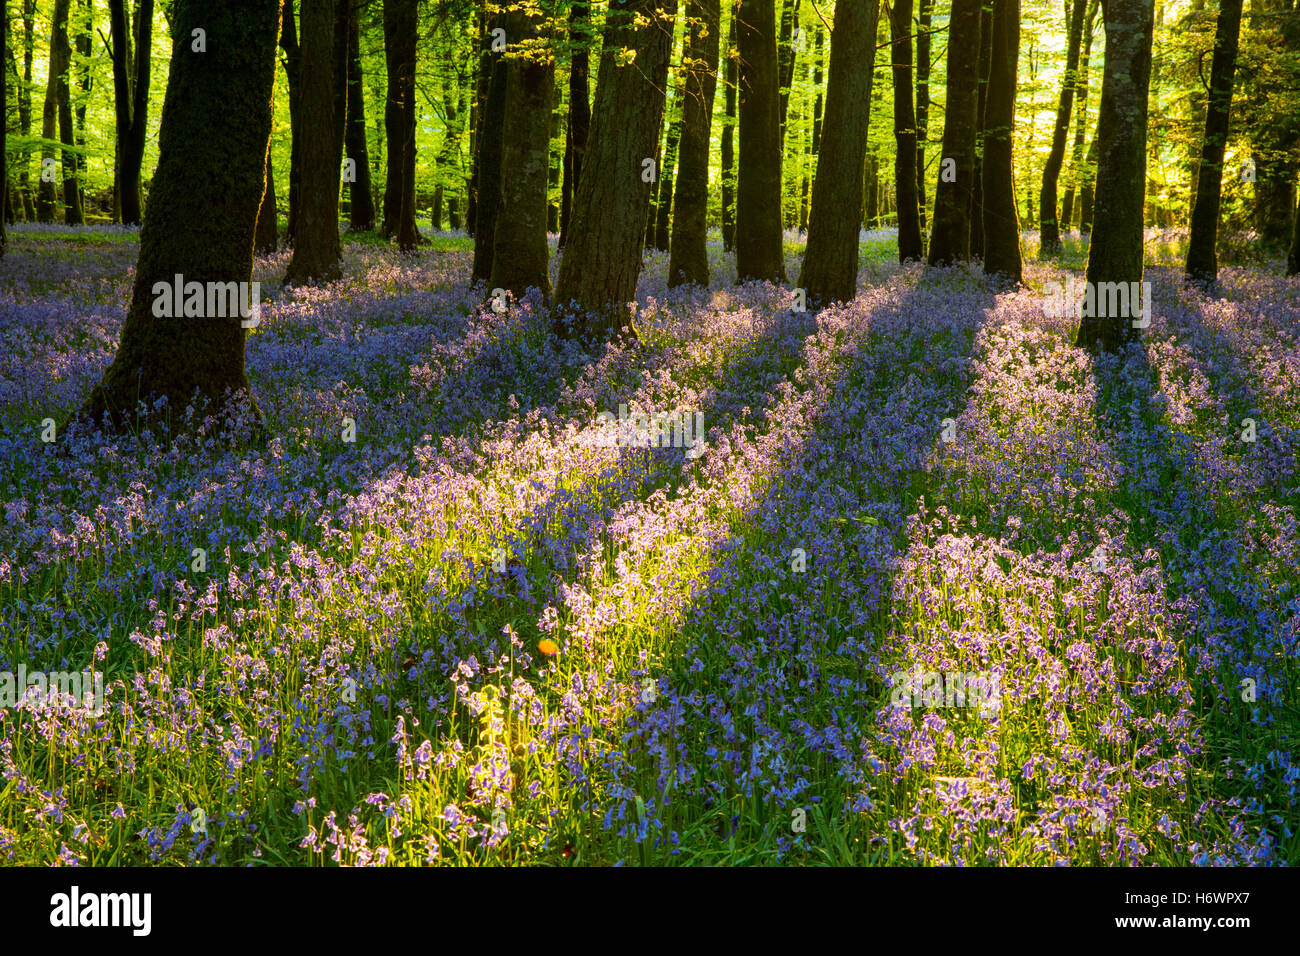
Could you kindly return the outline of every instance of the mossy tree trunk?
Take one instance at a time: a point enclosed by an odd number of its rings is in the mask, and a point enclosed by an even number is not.
[[[990,76],[985,117],[984,148],[982,168],[983,188],[982,192],[984,247],[983,254],[984,271],[1003,288],[1017,288],[1022,280],[1022,259],[1020,245],[1020,228],[1016,203],[1013,160],[1014,118],[1019,47],[1020,13],[1019,0],[995,0]]]
[[[929,265],[941,266],[968,259],[970,255],[970,215],[975,171],[981,12],[982,0],[954,0],[950,18],[950,37],[960,37],[962,42],[949,42],[947,52],[946,102],[942,151],[928,255]]]
[[[542,17],[515,10],[506,19],[511,51],[504,62],[507,77],[503,111],[508,120],[502,137],[500,170],[501,196],[494,229],[494,246],[489,285],[521,296],[531,287],[550,297],[549,252],[547,237],[549,152],[555,78],[555,67],[549,46],[540,45]]]
[[[1096,140],[1098,159],[1094,205],[1094,225],[1085,280],[1095,289],[1102,283],[1140,283],[1143,276],[1143,221],[1146,175],[1146,146],[1149,84],[1155,0],[1102,0],[1106,47]],[[1102,315],[1100,305],[1094,315],[1082,317],[1077,342],[1079,346],[1114,350],[1135,338],[1130,315]]]
[[[739,156],[737,182],[735,238],[737,281],[764,280],[785,283],[782,219],[782,160],[779,115],[779,88],[775,0],[739,0],[736,34],[739,57]]]
[[[1205,284],[1217,281],[1217,240],[1222,188],[1223,162],[1229,129],[1243,0],[1221,0],[1217,24],[1203,142],[1191,219],[1188,251],[1185,268],[1186,277]]]
[[[663,117],[668,66],[673,39],[671,29],[673,17],[663,0],[629,0],[625,6],[611,10],[607,19],[583,172],[573,199],[571,230],[562,255],[555,293],[555,303],[565,307],[575,305],[585,313],[574,326],[562,320],[556,326],[560,334],[583,331],[605,336],[630,324],[631,315],[626,305],[634,299],[641,265],[641,250],[650,194],[655,185],[643,176],[645,160],[654,158]]]
[[[855,298],[858,267],[859,235],[863,198],[862,172],[865,162],[870,113],[862,106],[870,103],[875,45],[879,11],[878,0],[840,0],[836,5],[830,43],[829,67],[821,141],[813,184],[806,249],[799,280],[810,304],[825,305],[835,301],[848,302]]]
[[[685,81],[672,233],[670,245],[669,287],[690,283],[707,285],[710,279],[706,242],[711,124],[719,58],[720,0],[690,0],[686,8]]]

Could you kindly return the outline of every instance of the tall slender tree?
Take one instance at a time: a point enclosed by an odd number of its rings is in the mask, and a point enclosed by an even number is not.
[[[731,10],[724,54],[724,119],[720,145],[721,185],[721,227],[724,250],[730,252],[734,250],[735,230],[735,152],[734,147],[737,122],[737,108],[739,76],[738,57],[735,40],[738,0],[729,0]]]
[[[1191,219],[1189,242],[1185,270],[1188,279],[1208,284],[1218,280],[1217,238],[1222,186],[1222,166],[1228,136],[1243,0],[1221,0],[1216,32],[1201,158]]]
[[[916,112],[917,158],[916,165],[919,226],[923,235],[927,227],[926,214],[927,199],[926,188],[926,152],[929,126],[932,31],[933,10],[934,0],[917,0],[916,57]]]
[[[122,223],[139,224],[142,220],[141,177],[148,120],[148,102],[152,57],[151,41],[152,30],[142,28],[141,24],[152,25],[154,7],[153,0],[141,0],[136,11],[135,23],[136,35],[133,57],[131,25],[124,0],[109,0],[112,69],[114,80],[114,99],[117,145],[115,184]]]
[[[551,115],[555,81],[554,60],[543,33],[540,14],[518,10],[508,14],[506,27],[511,40],[511,52],[502,60],[507,77],[503,109],[508,122],[502,139],[500,169],[501,196],[494,229],[494,249],[489,285],[522,296],[528,288],[538,288],[546,298],[550,293],[547,206]]]
[[[947,49],[946,102],[940,171],[936,192],[928,262],[934,266],[947,265],[970,258],[970,216],[975,172],[978,92],[979,87],[977,74],[980,48],[981,0],[953,0]]]
[[[348,20],[347,55],[347,96],[345,150],[356,177],[348,186],[350,228],[353,232],[374,230],[375,214],[369,156],[366,137],[365,100],[362,83],[360,53],[360,11],[356,5],[360,0],[342,0],[353,6]]]
[[[296,237],[301,200],[302,144],[303,131],[300,119],[301,77],[301,55],[294,6],[295,0],[284,0],[279,46],[284,52],[283,63],[289,91],[289,104],[291,135],[291,145],[286,236],[287,242],[292,245]]]
[[[1057,256],[1062,250],[1059,222],[1057,218],[1057,186],[1064,160],[1073,101],[1078,85],[1078,69],[1086,9],[1089,0],[1067,0],[1068,17],[1067,62],[1059,98],[1051,146],[1043,174],[1039,200],[1040,240],[1040,257]]]
[[[1096,140],[1098,152],[1093,234],[1090,242],[1086,281],[1095,290],[1103,283],[1123,284],[1127,288],[1143,279],[1143,215],[1145,190],[1148,99],[1155,0],[1102,0],[1106,47]],[[1112,307],[1122,304],[1117,295],[1082,317],[1077,345],[1114,351],[1136,336],[1129,316]]]
[[[301,82],[300,117],[303,139],[300,214],[293,254],[285,276],[286,284],[300,284],[333,280],[341,275],[341,251],[338,226],[339,174],[340,143],[335,100],[335,32],[337,25],[336,6],[349,0],[301,0]]]
[[[807,244],[799,281],[810,303],[846,302],[855,299],[858,268],[858,241],[863,197],[862,174],[866,153],[869,114],[861,106],[870,102],[875,44],[879,9],[877,0],[837,0],[830,43],[830,57],[823,133],[813,185]]]
[[[264,187],[266,144],[271,130],[271,106],[280,0],[246,0],[236,7],[221,0],[179,0],[174,13],[173,48],[159,134],[159,160],[151,185],[148,215],[143,225],[131,300],[117,351],[103,378],[73,418],[123,428],[134,420],[137,402],[165,396],[174,415],[182,411],[198,393],[221,406],[250,387],[245,368],[245,331],[239,315],[159,317],[157,304],[160,286],[170,287],[179,274],[185,283],[251,282],[255,223]],[[204,31],[206,53],[194,49],[194,30]],[[249,397],[247,410],[260,419],[255,402]]]
[[[782,160],[779,117],[779,92],[775,0],[739,0],[736,34],[739,57],[739,107],[740,143],[737,181],[735,242],[738,283],[753,280],[786,281],[782,241]]]
[[[898,251],[900,263],[923,258],[923,248],[917,187],[917,137],[913,90],[912,19],[912,0],[892,0],[890,23],[894,101],[894,129],[896,145],[895,170],[895,193],[898,212]]]
[[[983,192],[984,271],[1004,287],[1015,288],[1022,282],[1022,259],[1020,245],[1020,230],[1016,204],[1013,153],[1014,117],[1020,24],[1020,0],[995,0],[990,77],[985,117],[984,149],[982,166]]]
[[[709,269],[706,244],[706,224],[711,126],[719,56],[720,0],[689,0],[686,10],[686,30],[682,121],[669,262],[669,287],[685,283],[709,284]]]
[[[993,32],[993,0],[985,0],[981,9],[979,41],[980,51],[977,72],[979,76],[976,113],[976,161],[971,210],[971,235],[970,246],[972,258],[983,259],[984,249],[983,204],[983,161],[985,141],[985,125],[989,80],[992,58]]]
[[[383,206],[383,233],[389,237],[397,237],[399,245],[404,250],[413,249],[419,240],[415,222],[416,104],[415,95],[418,13],[417,0],[383,0],[383,19],[388,86],[385,111],[385,129],[387,141],[387,176]]]
[[[573,49],[569,78],[569,112],[565,135],[564,179],[562,189],[560,235],[559,242],[561,248],[567,241],[572,212],[572,200],[581,171],[591,120],[589,85],[590,59],[588,45],[591,39],[589,3],[584,0],[574,0],[569,11],[569,34]]]
[[[555,291],[555,302],[566,310],[576,305],[581,312],[575,324],[560,316],[556,331],[563,335],[582,331],[602,336],[629,326],[635,329],[628,304],[634,298],[641,265],[641,249],[652,182],[646,175],[646,160],[653,160],[663,118],[664,98],[672,40],[672,17],[661,0],[631,0],[608,12],[584,166],[573,200],[571,231],[562,254]]]
[[[475,244],[472,274],[474,281],[486,281],[491,277],[495,242],[495,227],[501,201],[501,161],[506,113],[507,66],[501,51],[493,49],[486,63],[490,71],[477,137],[477,200],[475,228]],[[503,15],[490,19],[486,42],[490,46],[504,35],[508,37],[508,21]]]
[[[1096,13],[1099,7],[1098,0],[1088,0],[1076,94],[1078,105],[1075,131],[1071,153],[1070,173],[1062,201],[1061,229],[1071,228],[1079,208],[1076,204],[1076,192],[1081,178],[1088,119],[1089,68]]]

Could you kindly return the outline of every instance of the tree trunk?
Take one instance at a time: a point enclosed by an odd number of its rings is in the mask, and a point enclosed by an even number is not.
[[[985,118],[985,139],[982,172],[983,182],[984,272],[1005,288],[1017,288],[1022,280],[1022,261],[1020,245],[1020,229],[1016,204],[1013,159],[1014,114],[1019,43],[1020,0],[995,0],[990,78]]]
[[[1056,115],[1051,148],[1044,170],[1039,200],[1040,238],[1040,258],[1059,255],[1063,249],[1060,237],[1060,224],[1057,218],[1057,185],[1064,160],[1073,100],[1078,84],[1078,69],[1087,0],[1072,0],[1073,6],[1070,17],[1067,41],[1067,62]]]
[[[346,155],[353,163],[356,179],[348,186],[350,230],[355,232],[373,230],[375,225],[375,213],[369,155],[367,146],[365,120],[365,100],[361,76],[359,47],[360,31],[360,11],[354,7],[348,23],[346,139]],[[350,3],[354,0],[343,0]]]
[[[936,192],[928,261],[931,266],[942,266],[970,259],[970,211],[972,206],[976,151],[979,57],[981,48],[980,35],[982,0],[954,0],[951,13],[947,55],[946,102],[941,163]]]
[[[1155,0],[1102,0],[1106,42],[1106,52],[1096,138],[1098,157],[1095,202],[1095,230],[1090,242],[1086,281],[1095,291],[1101,283],[1140,283],[1143,276],[1143,214],[1145,189],[1147,108]],[[1082,317],[1077,345],[1112,350],[1136,337],[1129,316],[1101,314],[1108,311],[1100,303],[1093,314]]]
[[[274,184],[273,165],[271,161],[271,137],[268,137],[266,164],[266,182],[258,214],[255,233],[255,253],[261,255],[275,254],[278,247],[278,214]]]
[[[676,188],[674,203],[668,281],[670,287],[688,283],[707,285],[710,279],[706,242],[711,124],[719,58],[720,0],[689,0],[686,10],[687,30],[684,58],[687,64],[685,80]]]
[[[486,281],[491,277],[495,244],[495,226],[501,203],[501,164],[508,71],[503,57],[495,52],[490,59],[491,73],[478,134],[478,197],[475,230],[475,245],[472,276],[474,281]],[[489,43],[494,29],[508,27],[507,18],[499,17],[489,22]]]
[[[796,52],[793,42],[793,30],[797,24],[800,0],[782,0],[779,37],[778,42],[779,96],[779,123],[781,142],[783,151],[787,126],[788,106],[796,59]]]
[[[823,83],[824,79],[824,59],[823,55],[824,33],[820,26],[815,29],[814,57],[812,63],[812,81],[816,94],[814,98],[811,131],[806,157],[807,165],[801,188],[800,232],[807,233],[812,174],[819,155],[824,97]]]
[[[549,50],[536,48],[540,35],[540,17],[515,12],[508,15],[506,25],[512,48],[522,43],[532,48],[531,54],[511,57],[504,62],[507,76],[504,109],[507,125],[502,138],[500,169],[501,196],[494,226],[494,247],[489,287],[504,289],[521,298],[528,288],[538,288],[547,299],[551,293],[547,228],[550,127],[555,80],[554,63]]]
[[[301,0],[300,30],[301,36],[301,78],[300,123],[302,131],[302,189],[298,227],[293,253],[284,281],[291,285],[335,280],[340,276],[341,253],[338,224],[339,172],[340,144],[336,122],[335,85],[335,54],[336,6],[349,0]]]
[[[567,241],[572,215],[572,205],[581,171],[588,138],[591,118],[589,86],[589,46],[591,37],[589,4],[583,0],[574,0],[569,12],[569,26],[570,40],[575,46],[571,61],[569,80],[569,113],[567,126],[559,245],[563,246]]]
[[[139,224],[142,220],[141,176],[147,126],[148,95],[151,67],[151,29],[141,29],[141,24],[152,25],[153,0],[142,0],[136,13],[134,75],[132,71],[132,26],[129,20],[124,0],[109,0],[117,147],[117,154],[115,191],[120,205],[120,219],[125,224]]]
[[[879,0],[839,0],[836,6],[830,44],[829,76],[826,90],[825,119],[816,172],[813,183],[807,243],[799,281],[810,304],[825,305],[835,301],[848,302],[855,298],[858,268],[859,234],[863,198],[862,177],[866,154],[869,115],[862,105],[870,103]]]
[[[297,232],[301,200],[301,179],[302,169],[301,156],[303,131],[300,116],[301,82],[301,57],[296,23],[294,17],[294,0],[285,0],[279,44],[285,55],[283,61],[289,90],[291,137],[291,151],[289,185],[289,201],[286,240],[290,246],[294,243]]]
[[[930,103],[929,91],[931,68],[931,36],[933,0],[918,0],[916,52],[916,120],[917,142],[917,193],[920,231],[923,235],[927,227],[926,214],[926,152]]]
[[[781,148],[779,118],[779,87],[774,0],[740,0],[737,15],[737,43],[740,59],[740,102],[739,106],[740,140],[737,183],[735,244],[738,283],[759,279],[781,284],[786,281],[783,256]]]
[[[560,318],[556,331],[563,335],[584,331],[604,336],[630,324],[631,314],[626,305],[634,299],[641,265],[641,245],[652,184],[643,177],[644,161],[653,157],[662,122],[668,65],[672,45],[671,16],[662,0],[629,0],[625,8],[612,9],[607,17],[587,150],[573,200],[571,231],[561,259],[554,301],[565,308],[574,306],[586,313],[574,326]],[[634,54],[636,67],[621,64],[624,49]]]
[[[24,137],[30,136],[31,131],[33,75],[32,69],[35,46],[35,24],[36,0],[23,0],[22,12],[23,32],[23,81],[18,101],[20,132]],[[30,222],[36,218],[36,208],[30,181],[30,149],[23,149],[19,154],[19,187],[22,193],[25,219]]]
[[[739,80],[738,61],[735,38],[736,11],[733,3],[730,16],[725,52],[724,97],[724,123],[721,135],[720,152],[721,176],[721,228],[725,252],[730,252],[734,250],[735,228],[735,161],[734,146],[737,121],[737,89]]]
[[[80,9],[79,22],[75,39],[75,47],[80,59],[77,64],[79,92],[81,101],[74,112],[75,145],[83,151],[86,145],[86,104],[93,88],[93,78],[90,68],[90,58],[92,53],[91,32],[91,22],[93,11],[90,0],[77,0]],[[79,203],[85,215],[85,171],[87,167],[87,160],[84,152],[74,156],[78,177]]]
[[[1300,208],[1295,213],[1293,219],[1293,232],[1289,250],[1286,275],[1293,276],[1300,275]]]
[[[1071,153],[1070,173],[1062,202],[1061,229],[1068,230],[1072,227],[1077,209],[1075,202],[1077,185],[1083,160],[1087,123],[1088,72],[1095,17],[1098,7],[1098,0],[1087,0],[1087,6],[1076,92],[1078,104],[1075,132]]]
[[[3,23],[0,29],[0,260],[4,257],[7,250],[6,217],[10,200],[7,157],[8,95],[9,82],[7,69],[10,49],[10,36],[8,10],[4,10],[2,19]]]
[[[681,120],[679,116],[675,122],[670,121],[662,167],[659,174],[658,199],[655,210],[655,223],[653,249],[660,251],[668,251],[670,242],[670,219],[673,191],[673,182],[681,133]]]
[[[417,30],[417,0],[383,0],[383,14],[388,85],[385,113],[385,127],[387,142],[387,173],[383,206],[383,232],[388,239],[396,236],[401,247],[404,237],[411,248],[419,238],[414,218],[415,114],[415,69]],[[402,211],[408,208],[409,216]]]
[[[75,146],[75,130],[71,105],[69,76],[72,64],[72,51],[68,36],[68,22],[70,11],[70,0],[55,0],[51,61],[51,75],[56,78],[56,86],[59,140],[65,146]],[[63,150],[62,155],[63,191],[65,224],[78,226],[84,224],[84,211],[82,207],[77,154],[70,150]],[[55,45],[58,49],[57,57],[54,51]]]
[[[159,135],[159,162],[152,181],[148,215],[142,229],[132,297],[117,353],[103,378],[74,417],[95,426],[106,414],[112,427],[123,428],[134,419],[137,402],[165,396],[172,416],[178,416],[198,393],[220,406],[249,387],[244,356],[245,333],[240,316],[159,317],[155,283],[170,288],[178,275],[184,283],[251,283],[255,224],[264,186],[266,146],[270,132],[279,0],[246,0],[235,9],[220,0],[187,0],[176,6],[173,49]],[[193,29],[206,30],[207,54],[190,52]],[[244,409],[260,422],[260,413],[250,395]]]
[[[992,58],[993,34],[993,11],[992,0],[986,0],[980,14],[980,52],[977,70],[979,76],[976,115],[977,132],[976,139],[976,160],[972,193],[970,250],[972,258],[983,259],[984,250],[983,199],[983,167],[988,89]]]
[[[890,19],[894,113],[894,130],[896,142],[895,175],[895,191],[898,210],[898,252],[900,263],[923,258],[923,251],[917,190],[917,139],[912,78],[912,0],[893,0]]]
[[[1189,243],[1185,271],[1187,278],[1204,283],[1217,282],[1217,236],[1222,187],[1222,167],[1229,128],[1243,0],[1221,0],[1217,24],[1203,142],[1194,203],[1191,216]]]
[[[1080,194],[1080,229],[1081,235],[1090,235],[1092,228],[1094,205],[1094,186],[1096,177],[1097,161],[1097,138],[1094,130],[1094,137],[1090,144],[1081,174],[1082,182]]]

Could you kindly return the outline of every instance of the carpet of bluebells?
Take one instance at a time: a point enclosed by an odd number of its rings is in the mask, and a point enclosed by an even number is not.
[[[1300,477],[1300,282],[1258,265],[1225,268],[1216,298],[1181,287],[1177,235],[1148,234],[1155,308],[1138,346],[1100,358],[1072,346],[1076,320],[1044,315],[1045,290],[1081,263],[1078,237],[1061,264],[1029,262],[1022,291],[990,293],[976,271],[897,266],[892,235],[866,234],[857,301],[817,313],[792,311],[792,288],[734,282],[734,265],[715,241],[711,287],[668,290],[665,257],[650,253],[638,292],[637,337],[597,344],[556,340],[539,302],[525,298],[499,314],[470,276],[471,241],[439,233],[413,257],[371,242],[346,243],[344,279],[323,289],[281,290],[287,253],[256,260],[264,311],[246,346],[250,381],[272,437],[260,444],[235,412],[171,436],[152,428],[112,439],[80,431],[43,443],[41,422],[75,410],[113,357],[139,247],[131,231],[17,228],[0,271],[0,670],[96,670],[108,686],[106,710],[14,707],[0,710],[0,864],[1105,864],[1285,864],[1300,859]],[[705,452],[600,445],[597,416],[619,408],[703,411]],[[996,708],[898,696],[899,672],[997,674]],[[787,272],[798,275],[799,237],[787,235]]]

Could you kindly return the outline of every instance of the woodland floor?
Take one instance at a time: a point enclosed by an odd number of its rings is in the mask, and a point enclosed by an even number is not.
[[[1148,233],[1155,313],[1138,346],[1101,360],[1071,345],[1076,321],[1044,315],[1044,290],[1084,264],[1077,235],[1060,264],[1028,263],[1028,292],[994,296],[973,271],[899,268],[890,233],[865,236],[857,301],[818,313],[791,313],[791,288],[734,284],[730,257],[714,242],[712,287],[668,291],[665,255],[650,254],[639,292],[639,341],[588,347],[557,342],[533,301],[494,314],[469,282],[472,240],[440,235],[411,259],[375,242],[347,242],[341,283],[279,297],[287,253],[255,261],[265,305],[246,348],[250,379],[273,436],[266,448],[215,438],[77,435],[46,445],[41,423],[76,408],[113,356],[139,245],[130,231],[17,229],[0,269],[0,670],[99,670],[108,680],[107,711],[0,709],[0,862],[24,864],[823,863],[916,864],[1276,864],[1300,861],[1300,479],[1300,284],[1269,262],[1225,267],[1217,300],[1181,288],[1181,236]],[[708,448],[701,454],[595,446],[596,415],[620,406],[703,411]],[[996,673],[996,707],[894,707],[891,673]],[[797,276],[801,245],[789,235],[787,273]]]

